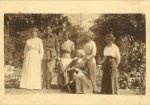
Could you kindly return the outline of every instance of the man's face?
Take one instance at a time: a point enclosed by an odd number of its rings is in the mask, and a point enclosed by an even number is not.
[[[65,36],[64,34],[64,39],[67,40],[68,38],[68,34],[66,34]]]
[[[85,39],[87,42],[91,40],[91,37],[87,35]]]
[[[52,33],[52,30],[50,26],[49,25],[46,29],[46,33],[49,33],[47,34]]]

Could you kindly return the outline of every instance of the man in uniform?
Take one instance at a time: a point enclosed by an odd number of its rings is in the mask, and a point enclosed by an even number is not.
[[[92,84],[93,90],[93,92],[96,92],[96,62],[95,58],[96,54],[96,49],[97,51],[96,45],[94,41],[92,39],[94,36],[92,32],[90,31],[88,31],[86,36],[86,40],[83,46],[83,50],[85,51],[85,58],[87,62],[87,66],[89,70],[89,76]]]
[[[52,30],[50,26],[47,26],[46,28],[46,32],[42,39],[43,39],[44,51],[43,64],[42,68],[43,70],[43,88],[45,88],[49,89],[53,78],[58,75],[56,73],[55,70],[56,57],[57,59],[60,55],[60,50],[58,37],[54,34],[53,35]]]

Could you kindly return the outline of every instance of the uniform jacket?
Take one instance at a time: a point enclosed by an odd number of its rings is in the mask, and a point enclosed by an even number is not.
[[[55,57],[61,56],[60,55],[60,49],[58,37],[54,34],[48,34],[50,35],[46,34],[45,35],[44,34],[42,38],[43,42],[44,50],[44,55],[43,60],[49,60],[54,58]]]

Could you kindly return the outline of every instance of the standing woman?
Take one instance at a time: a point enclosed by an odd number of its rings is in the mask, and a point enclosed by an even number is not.
[[[31,89],[40,89],[42,88],[41,81],[41,61],[43,57],[44,50],[43,49],[43,44],[41,39],[37,37],[38,33],[38,29],[36,28],[32,28],[31,31],[31,38],[28,39],[26,43],[26,45],[24,51],[24,59],[22,71],[22,75],[21,79],[20,88]]]
[[[71,33],[67,32],[66,32],[63,37],[63,41],[60,46],[61,56],[61,60],[64,70],[65,70],[70,63],[71,63],[72,59],[73,52],[75,51],[75,47],[74,42],[69,39],[70,34],[69,36],[69,34]],[[64,73],[65,79],[65,83],[62,83],[61,79],[62,81],[62,77],[61,76],[63,75],[58,75],[58,84],[61,85],[67,84],[68,80],[67,81],[67,76],[66,72]]]
[[[109,33],[106,37],[106,41],[107,45],[105,46],[104,51],[105,60],[103,66],[103,73],[102,84],[101,93],[104,94],[117,94],[117,89],[118,81],[117,77],[118,71],[117,69],[120,62],[120,55],[119,48],[115,45],[117,44],[114,44],[115,37],[114,37],[113,33]]]

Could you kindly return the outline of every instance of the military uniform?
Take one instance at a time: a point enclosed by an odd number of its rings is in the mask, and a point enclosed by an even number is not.
[[[42,39],[43,39],[44,51],[44,55],[42,64],[43,72],[43,88],[49,88],[50,84],[51,86],[52,79],[55,75],[56,77],[55,69],[56,57],[59,57],[60,55],[60,50],[58,38],[56,35],[52,34],[45,34]]]

